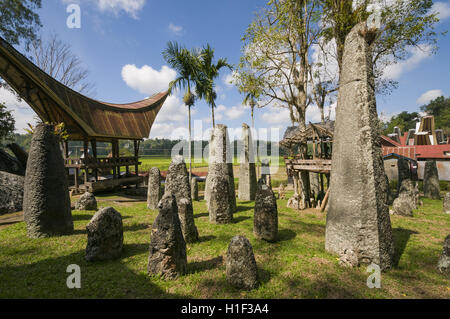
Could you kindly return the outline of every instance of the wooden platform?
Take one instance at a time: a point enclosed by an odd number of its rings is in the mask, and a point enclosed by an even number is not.
[[[290,159],[286,158],[284,159],[287,170],[302,171],[307,171],[311,172],[329,174],[331,171],[331,160],[323,159],[311,159],[307,160],[299,159]]]
[[[78,192],[75,186],[71,186],[69,189],[74,192],[72,194],[82,193],[80,192],[88,191],[93,193],[107,191],[112,191],[118,188],[123,186],[138,185],[144,181],[144,177],[140,176],[134,176],[132,177],[125,177],[114,179],[101,180],[93,182],[87,182],[78,186]]]

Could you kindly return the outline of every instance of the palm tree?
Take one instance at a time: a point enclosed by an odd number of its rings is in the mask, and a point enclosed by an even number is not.
[[[181,47],[175,42],[168,42],[167,47],[163,52],[163,57],[169,65],[177,71],[178,77],[169,83],[169,94],[173,93],[174,88],[185,88],[185,93],[183,99],[184,104],[188,106],[189,130],[189,181],[192,175],[191,128],[191,108],[194,104],[196,98],[192,91],[192,86],[196,86],[199,78],[200,64],[199,58],[200,56],[200,52],[195,50],[191,51],[183,47]]]
[[[208,43],[202,50],[199,56],[201,70],[201,74],[198,78],[198,86],[196,87],[196,91],[199,98],[204,98],[207,103],[211,106],[212,112],[212,123],[214,128],[215,126],[214,108],[216,107],[215,102],[217,95],[214,89],[214,80],[219,76],[219,70],[223,67],[227,67],[232,71],[232,66],[227,63],[227,58],[220,58],[216,64],[213,63],[214,55],[214,51]]]

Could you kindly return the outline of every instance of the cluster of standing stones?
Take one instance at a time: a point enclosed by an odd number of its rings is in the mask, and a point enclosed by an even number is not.
[[[370,50],[371,32],[364,23],[359,23],[348,35],[345,42],[339,94],[333,152],[331,183],[326,221],[325,249],[340,256],[340,263],[346,266],[375,263],[383,270],[393,267],[394,247],[388,206],[393,202],[393,214],[410,216],[419,203],[418,186],[411,178],[408,161],[398,160],[398,189],[395,201],[389,190],[389,181],[385,175],[377,131],[378,126]],[[28,237],[33,238],[68,235],[74,232],[68,183],[63,160],[53,126],[41,123],[35,128],[26,164],[10,159],[7,153],[0,151],[0,165],[9,159],[12,164],[0,168],[0,214],[23,208]],[[147,208],[159,211],[151,230],[147,273],[160,275],[164,278],[173,279],[186,273],[187,267],[186,243],[198,242],[199,235],[194,219],[193,202],[198,200],[198,180],[189,177],[183,157],[174,157],[169,167],[163,193],[161,173],[156,167],[149,171],[147,198]],[[250,127],[243,124],[243,149],[239,174],[238,199],[249,201],[255,200],[253,232],[256,238],[270,242],[277,241],[278,217],[277,200],[271,186],[269,162],[264,162],[261,169],[262,179],[257,179]],[[209,149],[209,166],[205,189],[205,196],[210,222],[218,224],[232,223],[237,207],[230,144],[226,125],[216,125],[211,134]],[[88,236],[85,257],[86,261],[100,261],[120,258],[123,246],[123,227],[121,214],[111,206],[97,211],[86,227]],[[251,244],[247,238],[238,235],[232,238],[226,254],[226,278],[230,284],[242,289],[253,289],[258,285],[257,266]],[[427,198],[440,199],[439,179],[435,161],[428,161],[425,166],[424,193]],[[75,204],[76,210],[97,210],[97,202],[93,194],[85,193]],[[439,272],[448,273],[450,262],[450,234],[445,240],[443,253],[438,263]],[[443,203],[444,212],[450,214],[450,193],[446,193]],[[313,174],[310,178],[312,193],[319,192],[318,181]],[[289,200],[288,206],[298,209],[300,197]],[[285,199],[285,185],[280,185],[278,199]]]

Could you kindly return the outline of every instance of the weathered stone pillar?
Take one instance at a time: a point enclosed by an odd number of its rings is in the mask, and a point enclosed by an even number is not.
[[[424,196],[428,198],[435,199],[440,199],[440,188],[439,181],[438,172],[435,160],[427,160],[425,164],[423,182]]]
[[[342,255],[347,249],[356,252],[359,263],[376,263],[382,270],[392,267],[394,250],[391,225],[388,208],[385,202],[385,196],[386,188],[378,127],[372,63],[372,58],[368,43],[371,33],[364,22],[356,25],[346,37],[341,73],[332,155],[331,184],[326,226],[325,247],[327,251]]]
[[[257,267],[256,262],[251,244],[247,238],[243,236],[236,236],[232,238],[227,251],[226,266],[226,280],[233,286],[239,289],[243,289],[250,290],[256,288],[257,284]]]
[[[220,224],[224,224],[231,223],[233,219],[233,210],[232,203],[228,200],[229,196],[230,187],[229,186],[229,180],[227,175],[214,175],[210,181],[210,198],[208,208],[210,221],[214,223]]]
[[[311,172],[309,173],[310,185],[311,197],[314,197],[315,200],[318,200],[319,192],[320,194],[320,187],[319,174],[317,173]]]
[[[450,214],[450,192],[447,192],[444,197],[443,202],[443,209],[444,213],[449,214]]]
[[[231,204],[232,210],[234,213],[236,210],[236,195],[234,182],[233,163],[233,154],[227,131],[227,126],[218,123],[212,131],[209,144],[209,160],[208,173],[205,186],[205,198],[208,207],[211,191],[211,180],[216,175],[224,175],[228,176],[229,182],[229,196],[228,198]]]
[[[266,185],[259,185],[258,190],[256,196],[254,214],[254,225],[253,232],[257,238],[269,241],[275,241],[278,233],[278,215],[276,198],[274,193],[270,187]]]
[[[193,201],[199,201],[199,193],[198,182],[196,178],[194,177],[192,177],[191,180],[191,197]]]
[[[24,184],[24,200],[23,204],[24,214],[24,219],[27,225],[27,230],[28,236],[33,238],[42,237],[72,234],[74,229],[71,211],[71,206],[66,172],[64,162],[59,145],[58,139],[54,133],[54,126],[42,123],[36,127],[33,135],[28,159]]]
[[[170,193],[166,192],[159,203],[158,207],[159,213],[152,225],[151,239],[149,248],[148,271],[149,274],[160,274],[163,278],[172,279],[184,274],[186,272],[187,266],[186,243],[183,236],[175,197]]]
[[[250,201],[255,199],[256,194],[257,182],[255,162],[255,157],[253,144],[251,132],[250,127],[244,123],[242,127],[242,150],[240,160],[239,180],[238,197],[241,200]]]
[[[181,227],[185,241],[188,243],[196,242],[198,239],[198,231],[195,225],[193,211],[193,207],[191,197],[191,193],[189,177],[184,160],[182,156],[176,156],[172,161],[169,167],[165,184],[165,193],[170,193],[174,195],[176,199],[178,208],[178,213],[181,223]]]
[[[158,206],[158,204],[162,197],[161,180],[160,170],[156,167],[150,168],[148,180],[147,203],[147,206],[149,209],[156,210]]]
[[[12,174],[7,172],[0,171],[0,215],[10,213],[21,211],[23,208],[24,184],[24,177],[19,175]]]
[[[403,180],[409,179],[410,181],[412,178],[410,169],[410,165],[409,161],[405,160],[405,159],[400,157],[397,161],[398,176],[397,181],[397,197],[399,194],[401,185]]]
[[[450,235],[448,235],[445,239],[443,247],[443,251],[441,257],[439,258],[437,267],[440,272],[444,274],[450,275]]]

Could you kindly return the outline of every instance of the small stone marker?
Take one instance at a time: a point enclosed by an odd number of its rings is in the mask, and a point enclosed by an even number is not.
[[[438,262],[438,263],[437,267],[440,272],[444,274],[450,274],[450,235],[448,235],[444,241],[443,252]]]
[[[278,199],[284,199],[286,198],[286,194],[285,185],[282,183],[281,183],[278,190]]]
[[[193,201],[199,201],[199,191],[198,182],[196,178],[194,177],[192,178],[191,179],[191,197]]]
[[[256,196],[254,214],[254,227],[253,232],[257,238],[269,241],[275,241],[278,233],[278,217],[277,204],[276,200],[275,195],[270,187],[266,185],[260,185],[258,189]]]
[[[165,185],[165,192],[173,194],[176,198],[178,209],[178,213],[184,238],[187,243],[197,242],[198,238],[198,231],[195,225],[191,195],[190,180],[184,160],[182,156],[175,156],[172,160],[167,173]]]
[[[24,183],[24,199],[23,203],[24,217],[27,227],[27,233],[29,237],[33,238],[73,234],[74,229],[71,208],[66,169],[60,148],[58,139],[54,133],[54,126],[42,123],[36,126],[31,142]]]
[[[94,194],[93,194],[89,192],[85,192],[79,199],[75,204],[75,209],[78,210],[97,210],[97,202],[95,197]]]
[[[417,208],[418,200],[418,190],[414,182],[408,179],[404,179],[399,191],[399,196],[394,200],[393,205],[393,213],[397,215],[406,216],[412,217],[413,215],[412,210]]]
[[[160,170],[156,167],[150,168],[148,180],[147,203],[147,206],[149,209],[156,210],[159,202],[162,197],[161,181],[161,177]]]
[[[444,213],[449,214],[450,214],[450,192],[447,192],[444,197],[443,202],[443,209]]]
[[[179,218],[176,198],[170,193],[166,192],[158,206],[159,213],[152,226],[151,239],[149,248],[148,271],[149,274],[160,274],[163,278],[172,279],[176,278],[186,272],[187,266],[186,243],[184,239]]]
[[[123,245],[123,227],[121,214],[112,207],[109,207],[98,210],[86,227],[88,238],[88,243],[87,243],[85,259],[88,261],[95,261],[110,260],[120,258]]]
[[[233,209],[232,204],[229,199],[229,178],[225,175],[215,175],[210,181],[210,198],[208,207],[209,211],[209,217],[211,222],[219,224],[225,224],[233,222]]]
[[[238,235],[232,238],[228,248],[226,262],[226,276],[227,282],[236,288],[250,290],[256,288],[257,284],[257,267],[252,247],[249,241],[246,237]]]
[[[428,198],[435,199],[440,199],[440,188],[439,181],[438,172],[435,160],[427,160],[425,164],[423,181],[424,196]]]

